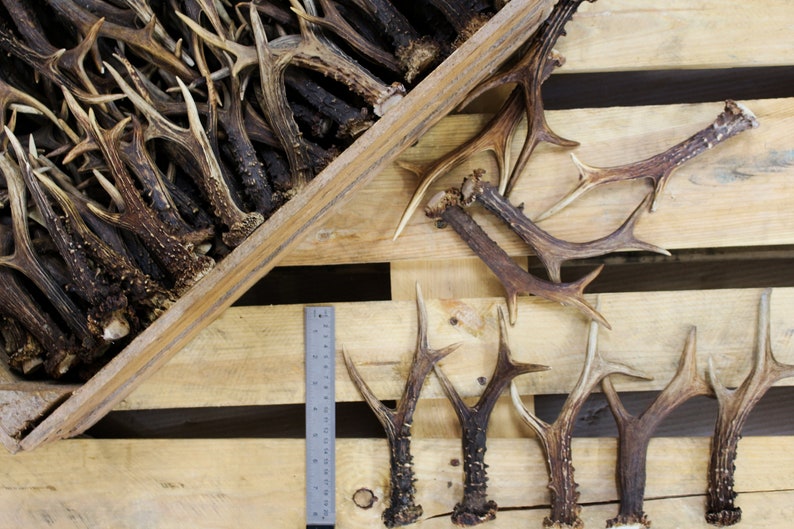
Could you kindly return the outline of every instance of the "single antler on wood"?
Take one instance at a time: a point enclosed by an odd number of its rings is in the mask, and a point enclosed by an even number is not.
[[[566,305],[573,306],[588,317],[609,328],[609,324],[601,314],[584,299],[583,290],[601,271],[603,264],[589,274],[574,282],[568,283],[553,283],[537,278],[516,264],[504,250],[500,248],[460,205],[460,190],[450,189],[433,197],[426,208],[426,214],[431,218],[440,219],[446,224],[452,227],[457,233],[491,270],[505,288],[510,322],[514,324],[517,317],[517,296],[523,294],[532,294]]]
[[[502,392],[514,377],[526,373],[547,370],[547,366],[525,363],[519,363],[512,360],[507,338],[507,331],[504,314],[501,307],[497,307],[500,331],[500,339],[497,362],[490,380],[477,403],[469,407],[437,364],[434,369],[445,393],[453,405],[461,425],[464,480],[464,495],[462,501],[455,505],[452,515],[452,521],[459,525],[474,525],[496,518],[497,502],[487,499],[487,466],[484,461],[486,449],[487,427],[492,410]]]
[[[638,529],[647,529],[652,524],[643,510],[643,504],[646,479],[646,456],[651,437],[659,424],[676,408],[692,397],[711,394],[710,388],[697,370],[696,351],[696,328],[692,327],[687,337],[675,375],[647,409],[639,416],[632,416],[624,406],[609,377],[602,380],[602,387],[618,426],[619,434],[617,476],[617,481],[620,500],[619,515],[607,521],[607,527],[616,527]]]
[[[752,112],[742,104],[728,99],[725,104],[724,109],[710,125],[665,151],[644,160],[619,166],[603,168],[590,166],[581,162],[572,154],[572,158],[580,173],[580,181],[577,187],[562,198],[550,208],[534,220],[540,221],[558,212],[583,194],[600,185],[624,180],[647,179],[652,182],[654,199],[651,205],[651,211],[655,209],[657,200],[672,173],[682,164],[745,130],[758,127],[758,121]]]
[[[709,360],[709,379],[719,404],[719,411],[714,433],[711,443],[711,452],[708,470],[708,487],[706,520],[711,524],[719,526],[733,525],[741,520],[741,508],[734,505],[736,494],[734,487],[735,462],[738,444],[744,424],[755,405],[773,384],[781,379],[794,376],[794,365],[782,364],[774,358],[770,337],[770,290],[762,294],[759,305],[757,328],[757,338],[752,367],[749,373],[740,386],[734,389],[727,388],[718,380],[711,357]]]
[[[422,507],[415,502],[413,459],[410,449],[413,416],[424,381],[436,362],[457,349],[457,343],[437,350],[429,348],[427,332],[428,320],[427,313],[419,284],[416,288],[418,322],[417,341],[415,353],[402,395],[394,409],[388,407],[379,400],[363,379],[348,354],[343,351],[345,363],[352,380],[383,426],[386,434],[390,452],[390,503],[383,513],[382,518],[387,527],[406,525],[416,521],[423,513]]]
[[[559,529],[580,529],[584,526],[579,516],[581,508],[578,504],[579,493],[574,478],[574,468],[572,463],[571,440],[576,417],[590,394],[601,380],[612,374],[622,374],[647,379],[645,375],[625,365],[605,360],[598,352],[597,345],[598,325],[593,321],[590,325],[585,361],[580,377],[568,396],[557,419],[550,425],[537,417],[526,408],[514,383],[511,383],[510,391],[513,403],[523,419],[536,433],[546,459],[551,497],[551,513],[544,521],[544,526]]]
[[[560,282],[560,267],[562,263],[574,259],[581,259],[598,256],[623,249],[646,250],[670,256],[669,251],[637,239],[634,234],[634,228],[640,215],[647,207],[650,201],[650,195],[643,201],[619,228],[607,236],[587,242],[577,243],[557,239],[539,227],[526,216],[520,208],[514,206],[488,182],[481,180],[485,170],[477,169],[465,179],[461,188],[462,201],[464,206],[476,201],[507,224],[522,240],[532,247],[539,259],[545,267],[552,281]]]

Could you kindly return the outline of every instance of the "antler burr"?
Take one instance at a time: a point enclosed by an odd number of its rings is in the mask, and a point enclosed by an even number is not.
[[[659,424],[678,407],[692,397],[711,394],[709,386],[698,372],[696,358],[696,328],[692,327],[689,332],[680,358],[678,368],[674,376],[649,407],[639,416],[632,416],[624,406],[609,377],[603,378],[602,387],[618,426],[619,433],[617,479],[620,501],[619,515],[607,521],[607,527],[646,529],[652,525],[643,508],[643,504],[646,479],[646,462],[647,452],[651,437]]]
[[[715,147],[726,140],[746,130],[760,126],[755,116],[744,104],[729,100],[725,104],[724,109],[710,125],[665,151],[644,160],[619,166],[602,168],[590,166],[581,162],[572,154],[572,158],[580,173],[580,181],[577,187],[563,197],[549,209],[535,218],[536,222],[545,219],[558,212],[582,195],[598,186],[614,182],[639,179],[649,179],[653,185],[653,201],[651,205],[651,212],[655,209],[657,201],[672,173],[681,165],[700,154]]]
[[[709,380],[719,403],[719,411],[711,443],[710,458],[708,469],[708,482],[706,522],[718,526],[734,525],[740,521],[742,512],[740,507],[734,505],[736,494],[734,487],[735,460],[742,429],[750,413],[756,404],[773,384],[781,379],[794,376],[794,365],[782,364],[774,358],[770,337],[770,290],[762,293],[759,305],[757,328],[757,341],[753,356],[752,368],[740,386],[734,389],[726,388],[717,378],[712,359],[709,358]]]
[[[536,433],[546,459],[551,497],[551,512],[544,520],[544,527],[559,529],[580,529],[584,526],[579,516],[581,508],[578,503],[579,494],[575,480],[572,459],[571,442],[575,419],[590,394],[601,380],[612,374],[620,374],[643,378],[648,378],[635,369],[622,364],[605,360],[599,353],[597,347],[598,326],[594,320],[590,325],[584,366],[576,384],[569,394],[557,419],[551,425],[537,417],[524,406],[515,384],[511,383],[510,392],[513,403],[523,419]]]
[[[487,466],[485,462],[487,427],[491,413],[500,395],[513,378],[521,374],[546,370],[547,366],[513,361],[507,339],[507,331],[504,314],[501,307],[497,307],[500,332],[500,339],[496,366],[486,387],[476,404],[468,406],[438,364],[433,368],[446,395],[454,407],[462,429],[463,470],[465,483],[463,499],[455,505],[452,515],[452,521],[458,525],[475,525],[496,518],[497,503],[487,498]]]
[[[375,414],[385,430],[390,452],[390,504],[383,513],[382,518],[387,527],[406,525],[415,522],[423,513],[422,507],[415,502],[413,459],[410,448],[411,442],[411,428],[414,413],[424,381],[436,362],[457,349],[458,345],[454,344],[440,349],[431,349],[428,344],[427,328],[428,320],[426,309],[418,283],[416,287],[418,324],[417,342],[413,360],[405,385],[403,393],[395,408],[389,408],[378,399],[363,379],[348,354],[343,351],[345,363],[351,378],[365,400]]]

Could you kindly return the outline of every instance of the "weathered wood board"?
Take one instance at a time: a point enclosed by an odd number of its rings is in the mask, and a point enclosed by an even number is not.
[[[261,527],[264,520],[273,529],[304,527],[304,449],[302,440],[243,439],[209,440],[97,440],[79,439],[49,445],[33,452],[0,456],[4,479],[0,491],[0,526],[9,527],[72,529],[82,527],[112,527],[120,529],[197,527],[211,529]],[[649,451],[646,511],[657,527],[708,528],[703,518],[708,439],[664,438],[652,441]],[[791,438],[749,437],[741,441],[737,466],[737,503],[744,510],[743,528],[784,527],[794,514],[794,480],[790,471],[794,446]],[[488,528],[541,527],[547,496],[544,463],[536,442],[531,439],[492,439],[489,445],[489,494],[503,509]],[[385,441],[345,439],[337,443],[337,528],[348,529],[381,527],[388,463]],[[417,499],[426,512],[416,527],[450,528],[449,513],[462,492],[461,467],[449,464],[461,455],[458,440],[414,440],[414,451],[417,476]],[[615,441],[610,439],[586,439],[574,441],[573,452],[586,527],[600,527],[617,512],[614,478]],[[369,488],[378,499],[370,509],[359,508],[352,500],[353,494],[360,488]]]

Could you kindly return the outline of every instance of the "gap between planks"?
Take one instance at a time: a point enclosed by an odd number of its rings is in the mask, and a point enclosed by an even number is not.
[[[232,307],[116,407],[126,409],[283,404],[303,402],[303,305]],[[633,364],[654,374],[653,382],[617,381],[620,391],[659,390],[672,377],[690,325],[698,325],[698,361],[702,370],[712,354],[723,381],[734,385],[748,370],[750,357],[755,344],[755,330],[760,289],[599,294],[602,312],[612,324],[613,331],[600,330],[599,347],[605,357]],[[396,399],[401,392],[416,340],[416,311],[414,301],[335,303],[337,352],[336,393],[338,402],[359,401],[361,397],[350,381],[341,357],[341,347],[346,349],[373,390],[382,399]],[[552,366],[550,371],[518,377],[517,382],[523,394],[566,394],[578,378],[586,342],[587,322],[573,310],[533,297],[520,299],[517,325],[508,329],[508,338],[515,359]],[[442,362],[446,373],[464,397],[478,396],[482,390],[477,377],[490,376],[495,360],[498,331],[495,306],[504,304],[503,298],[427,299],[430,347],[460,342],[462,347]],[[772,345],[779,361],[794,362],[794,288],[776,288],[771,295]],[[431,375],[422,391],[422,398],[444,398],[439,385]],[[780,384],[794,384],[790,378]]]
[[[48,445],[34,452],[0,456],[4,477],[0,489],[0,523],[1,527],[50,528],[100,527],[129,528],[260,528],[263,520],[272,528],[292,528],[304,526],[304,444],[302,440],[104,440],[76,439]],[[647,498],[665,498],[646,501],[646,511],[658,527],[707,528],[703,515],[708,438],[661,438],[653,440],[649,448]],[[742,527],[786,526],[794,514],[794,437],[747,437],[740,444],[736,479],[739,504],[744,512]],[[535,441],[523,440],[491,440],[488,447],[489,495],[504,509],[489,526],[495,529],[521,526],[540,527],[548,502],[543,458]],[[337,440],[337,527],[352,529],[381,527],[382,500],[367,511],[355,506],[351,497],[360,487],[370,488],[379,499],[386,498],[388,451],[384,440]],[[426,514],[416,527],[452,527],[447,515],[462,493],[462,467],[449,464],[461,454],[458,440],[414,440],[413,448],[417,474],[417,501],[423,505]],[[613,474],[616,446],[614,439],[575,439],[572,447],[587,527],[603,527],[604,520],[616,513],[616,492]]]

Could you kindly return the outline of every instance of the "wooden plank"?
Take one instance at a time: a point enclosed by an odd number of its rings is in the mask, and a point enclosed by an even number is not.
[[[150,379],[119,404],[119,409],[298,403],[303,402],[303,370],[302,305],[230,308]],[[754,345],[759,289],[600,294],[601,311],[613,326],[613,331],[601,330],[598,344],[604,356],[636,365],[651,372],[656,379],[649,382],[622,381],[617,386],[622,390],[649,390],[662,388],[672,375],[690,325],[698,325],[698,356],[703,370],[710,354],[727,385],[735,384],[746,371]],[[415,344],[416,314],[414,302],[336,303],[337,347],[346,349],[375,393],[385,400],[399,397]],[[517,324],[507,331],[515,359],[552,366],[551,371],[518,378],[519,388],[526,394],[568,393],[578,376],[586,341],[587,322],[575,312],[537,298],[521,298]],[[498,336],[496,306],[504,303],[498,298],[459,300],[427,300],[430,345],[439,347],[459,341],[461,348],[442,362],[446,372],[463,396],[478,396],[482,389],[477,377],[491,375]],[[771,300],[772,343],[779,361],[794,362],[794,288],[773,289]],[[338,356],[335,391],[340,402],[361,400]],[[431,376],[422,392],[424,398],[444,397],[437,382]],[[790,379],[780,384],[794,384]]]
[[[708,68],[727,68],[786,65],[794,65],[794,49],[791,45],[792,20],[794,20],[794,4],[787,0],[762,0],[754,2],[703,0],[694,3],[688,0],[669,0],[655,4],[641,3],[631,0],[603,0],[596,2],[583,4],[573,21],[567,27],[568,36],[559,40],[558,48],[568,60],[560,72],[582,72],[651,69]]]
[[[794,98],[746,102],[762,123],[758,129],[746,132],[686,164],[675,173],[659,199],[657,211],[639,220],[637,235],[669,249],[794,244],[794,213],[787,198],[794,195],[794,152],[791,148],[791,132],[794,128]],[[523,202],[530,217],[546,209],[576,185],[579,176],[568,155],[573,151],[582,161],[594,165],[616,165],[649,157],[664,150],[711,123],[723,108],[723,103],[567,110],[548,113],[553,130],[582,144],[572,151],[544,145],[537,148],[525,175],[518,182],[510,198],[516,205]],[[393,232],[416,184],[414,176],[392,164],[361,190],[349,204],[313,230],[284,260],[283,265],[324,264],[471,257],[471,250],[450,230],[439,230],[418,211],[398,240],[392,241]],[[650,189],[647,182],[635,182],[628,185],[610,185],[594,190],[540,226],[562,239],[582,241],[600,237],[617,228]],[[473,135],[484,122],[484,116],[460,115],[446,118],[400,158],[413,163],[427,163]],[[510,255],[527,255],[529,249],[491,215],[474,213],[477,220]],[[458,167],[435,184],[428,194],[459,184],[474,167],[485,167],[492,176],[496,168],[490,157],[483,154]],[[514,141],[514,155],[520,146]]]
[[[510,3],[445,61],[393,109],[336,159],[300,193],[280,210],[122,352],[20,442],[20,446],[29,449],[45,442],[78,434],[91,425],[140,382],[152,373],[260,278],[317,222],[346,199],[351,191],[362,185],[446,114],[480,81],[508,57],[547,15],[551,2],[547,0],[524,0]],[[442,89],[445,97],[437,97]]]
[[[504,289],[497,279],[478,257],[449,260],[396,261],[390,264],[391,300],[413,300],[415,296],[415,285],[418,281],[422,286],[424,295],[428,298],[436,298],[455,299],[481,297],[495,297],[503,294]],[[516,257],[516,262],[525,269],[527,268],[527,257]]]
[[[252,439],[199,440],[102,440],[79,439],[49,445],[29,454],[0,455],[4,478],[0,490],[0,526],[32,529],[101,527],[128,528],[260,528],[264,519],[271,528],[303,527],[304,447],[302,440]],[[654,439],[649,449],[647,498],[646,510],[658,527],[708,527],[702,521],[708,441],[704,438]],[[740,444],[737,471],[738,504],[746,512],[741,527],[786,526],[794,512],[794,437],[747,437]],[[547,500],[544,463],[536,442],[530,439],[494,440],[488,443],[489,494],[503,509],[489,527],[540,526]],[[380,527],[387,480],[388,456],[384,440],[339,439],[337,446],[337,526],[343,529]],[[461,467],[449,464],[461,454],[456,440],[415,439],[413,445],[417,475],[417,500],[426,511],[418,526],[450,527],[448,514],[462,492]],[[587,527],[598,527],[616,511],[614,476],[615,441],[611,439],[574,439],[573,452],[582,503],[599,505],[584,508],[583,517]],[[357,507],[351,498],[359,488],[370,488],[378,499],[370,510]]]

